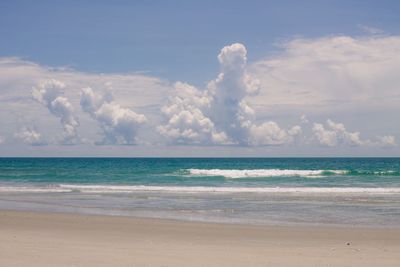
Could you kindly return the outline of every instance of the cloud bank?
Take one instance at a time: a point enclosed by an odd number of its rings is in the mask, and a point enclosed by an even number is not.
[[[249,64],[247,60],[247,51],[245,45],[237,43],[223,47],[218,56],[220,71],[214,79],[201,88],[181,81],[170,83],[159,78],[140,74],[97,74],[81,72],[68,68],[52,68],[17,58],[0,58],[0,134],[3,138],[2,146],[9,145],[14,141],[32,145],[57,144],[81,145],[100,144],[160,144],[239,147],[249,147],[248,151],[259,146],[304,147],[319,147],[332,150],[344,148],[356,149],[360,147],[395,147],[400,130],[397,115],[400,111],[399,75],[400,63],[400,36],[373,35],[364,37],[337,36],[311,39],[299,38],[279,44],[280,51],[262,60]],[[62,138],[55,141],[45,141],[41,133],[45,132],[47,136],[59,136],[62,130]],[[113,84],[113,90],[97,90]]]
[[[257,112],[270,112],[276,115],[297,112],[303,112],[309,115],[324,114],[332,114],[345,111],[351,113],[358,111],[368,112],[372,110],[385,110],[394,109],[398,111],[400,106],[400,95],[398,86],[400,79],[398,72],[400,68],[400,36],[366,36],[362,37],[334,36],[330,37],[308,39],[304,38],[298,38],[279,44],[281,51],[263,60],[255,62],[251,67],[251,71],[261,82],[260,94],[256,97],[249,99],[250,103],[259,108]],[[269,107],[266,103],[272,103]]]

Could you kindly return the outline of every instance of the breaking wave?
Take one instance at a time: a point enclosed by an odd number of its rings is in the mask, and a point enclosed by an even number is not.
[[[314,177],[322,177],[330,175],[341,174],[346,174],[349,172],[345,170],[303,170],[281,169],[250,169],[246,170],[230,169],[187,169],[189,175],[194,176],[221,176],[227,178],[265,177],[287,177],[291,176]]]
[[[156,186],[134,185],[89,185],[67,184],[61,184],[50,187],[42,187],[0,186],[0,192],[50,193],[123,193],[144,192],[189,193],[280,193],[321,194],[340,194],[344,193],[363,194],[400,194],[400,187],[381,187],[377,188],[359,187],[222,187],[200,186]]]

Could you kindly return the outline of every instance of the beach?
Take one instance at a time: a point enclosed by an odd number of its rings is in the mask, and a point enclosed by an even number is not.
[[[389,229],[350,227],[322,227],[292,226],[288,227],[192,222],[156,219],[143,219],[128,217],[83,215],[64,213],[51,213],[11,211],[2,210],[0,214],[0,266],[179,266],[350,266],[398,266],[400,259],[400,228]]]
[[[400,267],[400,1],[176,1],[4,1],[0,2],[0,213],[0,267],[321,267]]]
[[[400,158],[339,158],[278,158],[274,159],[256,158],[141,159],[134,158],[4,158],[0,160],[0,266],[86,266],[230,266],[272,266],[336,267],[357,266],[400,266]]]

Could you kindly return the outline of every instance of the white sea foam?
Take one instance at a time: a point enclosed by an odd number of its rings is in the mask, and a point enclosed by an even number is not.
[[[0,186],[0,193],[3,192],[3,193],[10,192],[32,193],[56,193],[71,192],[71,189],[66,189],[58,187],[38,187],[16,186]]]
[[[91,192],[96,193],[113,193],[136,192],[140,191],[147,192],[183,192],[194,193],[198,192],[211,193],[215,192],[218,193],[396,193],[400,193],[400,187],[384,188],[372,188],[350,187],[341,187],[343,188],[333,187],[326,188],[318,187],[219,187],[197,186],[157,186],[131,185],[83,185],[61,184],[59,188],[89,193]]]
[[[284,176],[282,177],[295,176],[299,176],[308,177],[312,178],[323,177],[330,174],[345,174],[348,172],[344,170],[303,170],[281,169],[251,169],[247,170],[231,169],[188,169],[189,175],[196,176],[222,176],[226,178],[235,178],[258,177],[277,177]]]
[[[8,192],[15,193],[69,193],[73,192],[82,193],[123,193],[146,192],[195,193],[288,193],[311,194],[340,194],[344,193],[363,194],[400,194],[400,187],[377,188],[357,187],[222,187],[200,186],[156,186],[134,185],[89,185],[67,184],[61,184],[50,187],[40,187],[34,186],[30,187],[26,186],[0,186],[0,193],[4,193]]]

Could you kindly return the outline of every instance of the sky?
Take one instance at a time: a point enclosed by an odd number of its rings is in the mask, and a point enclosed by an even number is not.
[[[400,1],[128,1],[6,1],[0,1],[0,156],[84,156],[161,157],[246,156],[254,157],[321,156],[400,156]]]

